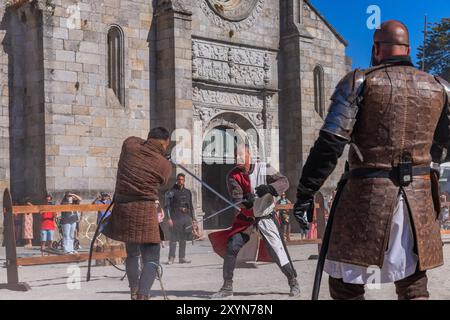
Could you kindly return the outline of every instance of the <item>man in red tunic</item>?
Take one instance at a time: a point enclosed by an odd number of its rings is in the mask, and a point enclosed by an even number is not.
[[[261,162],[252,163],[249,148],[242,146],[237,149],[238,165],[227,175],[227,186],[233,203],[239,203],[240,211],[238,211],[231,228],[210,234],[209,237],[215,252],[224,258],[223,271],[224,283],[220,291],[213,295],[213,299],[225,298],[233,295],[233,275],[239,253],[249,253],[253,261],[275,262],[287,278],[290,288],[290,296],[296,296],[300,294],[299,284],[296,279],[297,275],[284,243],[280,236],[278,227],[274,218],[274,198],[286,191],[289,186],[288,180],[271,166]],[[254,244],[252,253],[251,244]]]

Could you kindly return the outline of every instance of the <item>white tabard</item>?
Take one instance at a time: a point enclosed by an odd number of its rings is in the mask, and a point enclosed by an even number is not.
[[[257,227],[253,226],[249,227],[245,232],[250,236],[250,240],[243,246],[238,255],[237,260],[238,262],[247,261],[256,261],[259,249],[259,240],[264,237],[266,245],[270,246],[274,254],[273,259],[277,259],[280,266],[284,266],[290,262],[279,233],[278,228],[272,218],[258,220]],[[255,165],[254,169],[249,176],[253,193],[256,187],[267,183],[267,175],[271,175],[275,173],[274,169],[263,162],[257,161]],[[255,216],[258,217],[266,215],[259,213],[266,212],[272,213],[275,206],[274,196],[267,194],[265,196],[256,199],[253,208]]]
[[[408,208],[402,195],[399,195],[397,204],[393,216],[390,235],[388,248],[385,254],[384,263],[381,269],[376,266],[367,268],[350,264],[333,261],[326,259],[324,267],[324,271],[334,278],[339,279],[343,279],[344,283],[357,284],[363,284],[390,283],[401,280],[410,276],[415,273],[418,261],[418,257],[414,252],[414,236],[412,230]]]

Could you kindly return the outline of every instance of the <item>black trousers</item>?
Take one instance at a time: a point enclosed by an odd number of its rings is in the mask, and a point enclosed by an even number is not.
[[[241,248],[248,242],[250,238],[247,234],[241,233],[237,233],[228,240],[226,253],[224,258],[223,271],[223,276],[224,280],[233,280],[234,271],[236,264],[237,256]]]
[[[179,240],[179,259],[184,259],[186,255],[186,240]],[[177,241],[172,241],[172,239],[169,243],[169,258],[175,258],[176,254]]]
[[[126,243],[126,248],[127,256],[125,266],[130,288],[133,289],[138,289],[138,293],[147,297],[148,295],[157,275],[157,269],[160,259],[160,243],[155,244],[151,243],[145,244],[138,244]],[[142,262],[142,267],[139,266],[140,258]]]
[[[408,300],[420,298],[429,298],[429,293],[427,289],[427,285],[428,281],[426,271],[421,271],[417,270],[414,274],[402,280],[395,282],[396,292],[399,300]],[[336,279],[329,276],[329,288],[331,297],[335,300],[364,300],[365,290],[364,285],[356,284],[350,284],[344,283],[342,279]]]
[[[187,227],[192,226],[192,219],[189,215],[185,214],[177,214],[172,218],[173,226],[170,230],[169,253],[169,258],[175,258],[176,252],[177,242],[179,242],[179,258],[184,259],[186,255],[186,241],[190,240],[192,236],[192,229]]]
[[[235,271],[237,257],[240,250],[250,239],[249,235],[242,233],[237,233],[228,240],[226,253],[224,257],[223,272],[223,276],[224,280],[232,280],[234,275],[234,269]],[[273,261],[277,263],[283,273],[289,280],[295,278],[296,278],[296,273],[290,263],[286,264],[285,266],[281,266],[276,255],[274,251],[268,242],[264,239],[267,249]]]

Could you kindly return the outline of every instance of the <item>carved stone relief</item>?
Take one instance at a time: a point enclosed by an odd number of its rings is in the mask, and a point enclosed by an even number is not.
[[[199,120],[203,122],[203,125],[207,124],[215,116],[223,111],[218,108],[211,108],[202,106],[194,103],[193,108],[193,116],[195,120]]]
[[[158,5],[157,9],[159,13],[164,11],[171,10],[187,14],[192,14],[192,5],[190,1],[191,0],[158,0]]]
[[[210,124],[211,120],[217,116],[222,113],[228,112],[230,111],[223,110],[219,108],[213,108],[196,104],[194,104],[193,109],[194,109],[193,114],[194,119],[202,122],[203,129],[205,128]],[[262,112],[251,112],[245,111],[247,112],[235,112],[244,117],[251,122],[254,127],[259,129],[263,129],[265,124],[264,116]]]
[[[203,105],[215,105],[219,106],[224,109],[232,110],[243,111],[247,109],[251,109],[262,110],[264,106],[264,100],[261,95],[249,94],[233,92],[202,88],[195,86],[193,90],[193,101],[199,102]]]
[[[222,44],[201,40],[194,40],[192,49],[193,53],[193,63],[192,67],[194,80],[201,80],[209,82],[240,86],[252,88],[259,88],[266,87],[271,82],[271,61],[274,60],[273,54],[263,50],[235,46]]]
[[[220,113],[225,112],[235,112],[240,114],[247,118],[256,128],[271,128],[275,110],[272,110],[272,94],[265,94],[262,92],[252,94],[241,92],[227,91],[222,88],[206,88],[194,86],[193,90],[194,114],[194,119],[198,119],[204,123],[208,123],[213,118]]]
[[[216,25],[221,28],[229,30],[243,30],[248,29],[254,25],[254,23],[262,11],[264,4],[264,0],[198,0],[203,13]]]

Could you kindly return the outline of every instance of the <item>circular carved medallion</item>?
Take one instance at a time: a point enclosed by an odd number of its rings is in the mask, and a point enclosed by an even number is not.
[[[255,8],[259,1],[260,0],[208,0],[209,5],[214,11],[217,14],[224,19],[231,21],[241,21],[249,17]]]

